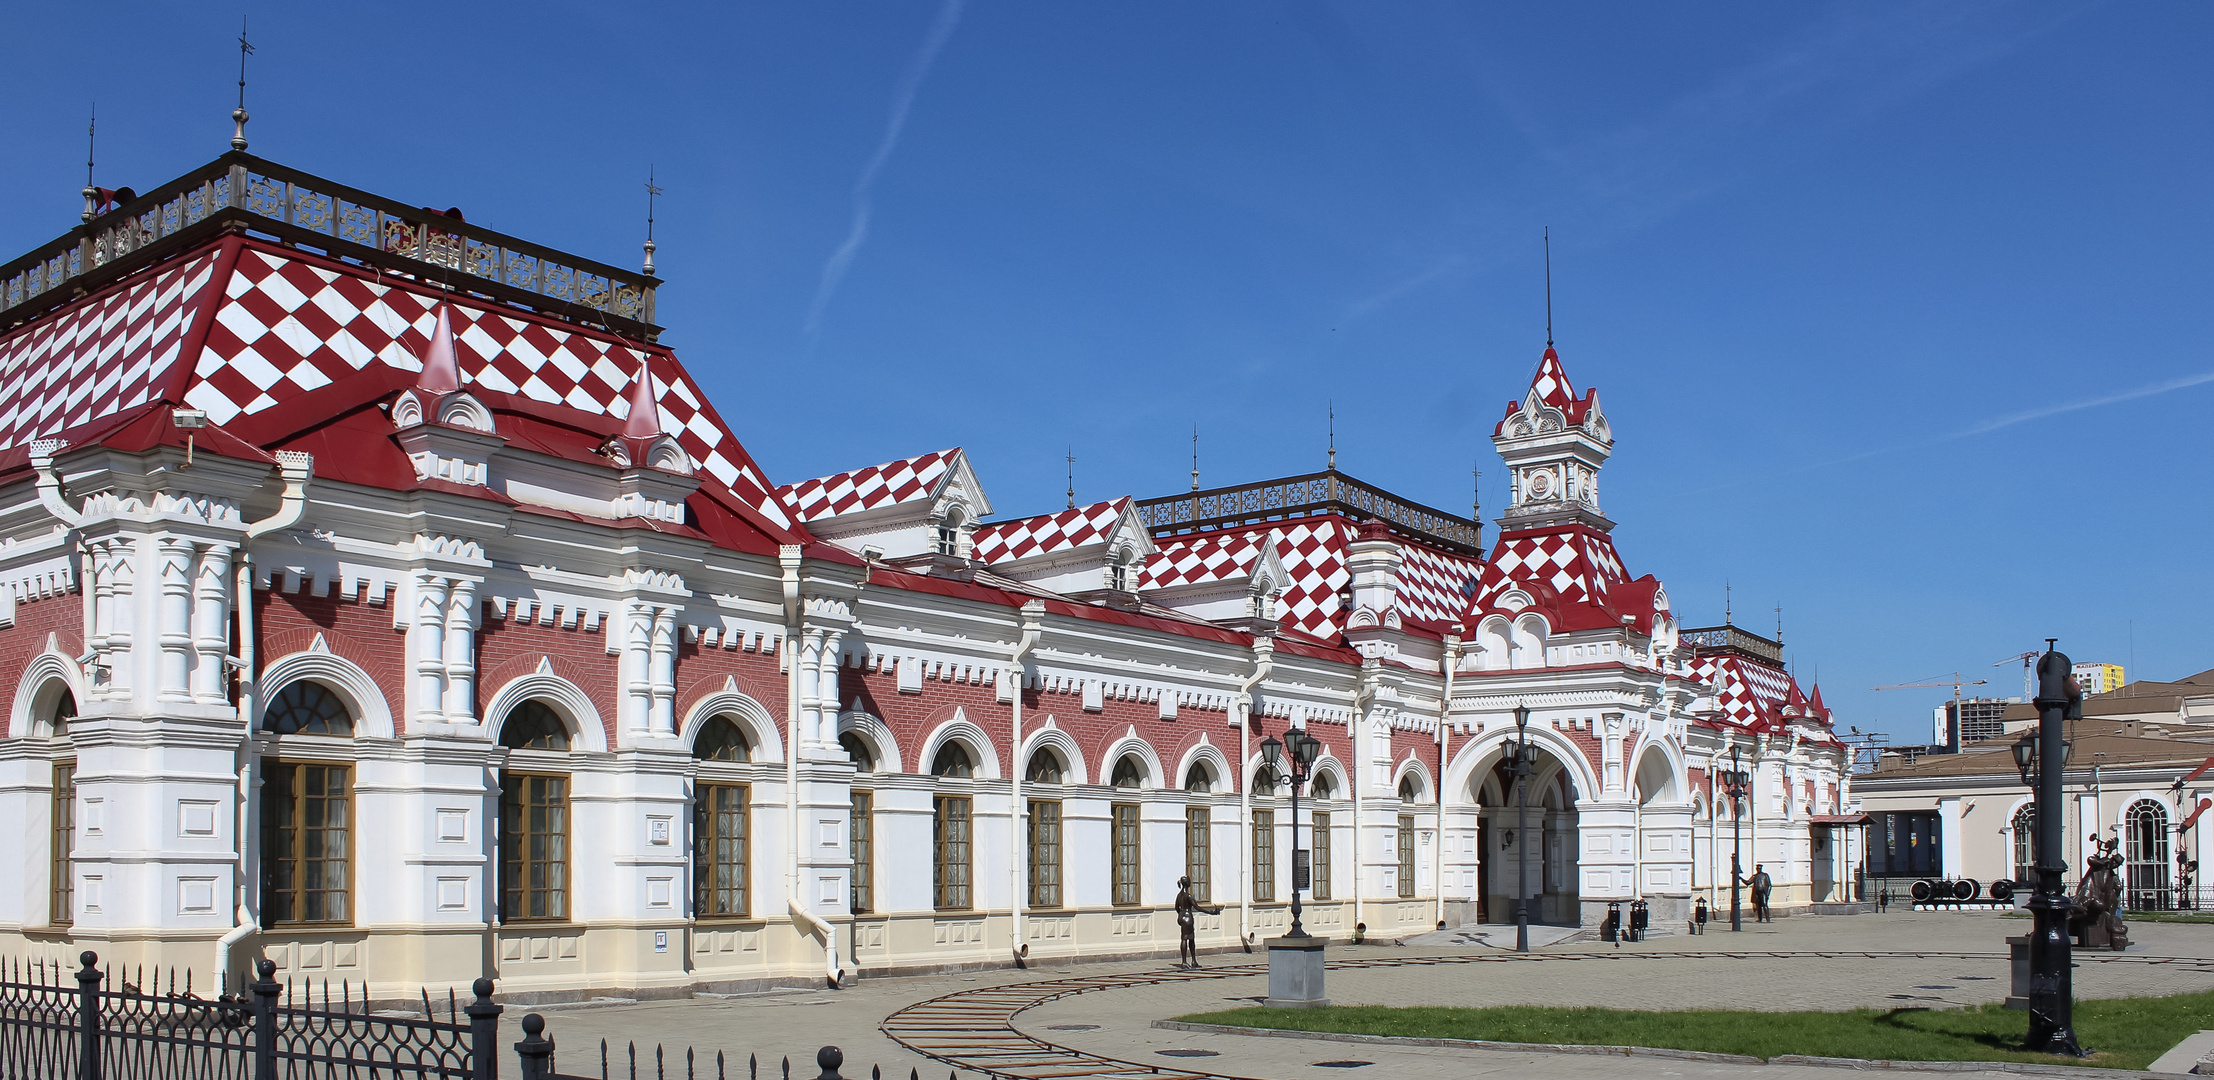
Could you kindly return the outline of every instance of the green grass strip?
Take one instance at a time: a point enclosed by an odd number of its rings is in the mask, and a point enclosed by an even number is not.
[[[1784,1054],[1904,1061],[2007,1061],[2060,1063],[2142,1070],[2192,1032],[2214,1027],[2214,991],[2173,996],[2078,1001],[2073,1015],[2080,1042],[2095,1052],[2089,1059],[2067,1059],[2019,1051],[2028,1015],[1994,1004],[1962,1009],[1867,1009],[1838,1012],[1658,1011],[1513,1006],[1486,1008],[1339,1006],[1305,1010],[1251,1007],[1179,1017],[1187,1022],[1366,1035],[1540,1043],[1636,1046],[1750,1055],[1765,1059]]]

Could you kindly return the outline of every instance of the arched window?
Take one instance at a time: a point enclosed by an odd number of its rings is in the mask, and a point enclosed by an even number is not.
[[[1412,803],[1421,801],[1422,789],[1420,782],[1414,774],[1411,773],[1403,777],[1398,787],[1398,796],[1403,803]]]
[[[508,748],[563,751],[571,748],[566,722],[551,707],[538,700],[529,700],[513,710],[501,728],[500,744]]]
[[[1330,773],[1322,772],[1314,775],[1311,784],[1312,798],[1317,801],[1330,799],[1335,797],[1335,782]]]
[[[52,694],[52,701],[44,704],[36,718],[45,722],[51,735],[58,738],[66,735],[69,723],[77,714],[77,706],[72,691],[64,684],[56,691],[42,691],[40,697]]]
[[[1283,778],[1274,767],[1264,765],[1255,775],[1253,783],[1253,793],[1257,796],[1274,796],[1282,789]]]
[[[2012,843],[2013,879],[2018,883],[2035,881],[2037,816],[2034,803],[2026,803],[2014,813],[2011,823]]]
[[[1203,793],[1212,791],[1214,781],[1212,772],[1205,763],[1195,761],[1187,772],[1184,783],[1184,787],[1186,791]]]
[[[858,772],[866,773],[874,771],[876,764],[875,756],[868,744],[856,733],[850,731],[839,734],[839,744],[846,752]]]
[[[2170,855],[2167,810],[2160,802],[2144,799],[2131,804],[2124,815],[2124,849],[2126,876],[2124,906],[2131,910],[2165,910],[2173,906],[2169,895]]]
[[[932,775],[949,778],[971,778],[974,774],[974,762],[966,748],[959,741],[948,740],[940,748],[933,761],[931,768]]]
[[[1135,553],[1126,548],[1118,551],[1109,567],[1109,588],[1118,592],[1129,592],[1132,587],[1132,568],[1136,560]]]
[[[1111,785],[1118,788],[1136,789],[1142,787],[1145,776],[1145,770],[1142,762],[1136,754],[1127,754],[1118,760],[1111,774]]]
[[[1050,749],[1040,748],[1031,758],[1025,773],[1025,782],[1040,784],[1060,784],[1064,782],[1063,765],[1058,755]]]
[[[342,699],[326,685],[309,680],[300,680],[285,685],[270,703],[263,720],[264,731],[279,735],[304,734],[350,737],[354,734],[353,717]]]
[[[751,761],[751,746],[743,729],[731,716],[718,714],[707,719],[694,744],[693,756],[698,760],[743,763]]]

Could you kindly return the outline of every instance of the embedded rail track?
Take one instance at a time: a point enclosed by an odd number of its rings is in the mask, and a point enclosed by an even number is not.
[[[912,1004],[890,1015],[880,1026],[885,1034],[908,1049],[949,1066],[999,1080],[1070,1080],[1093,1077],[1147,1078],[1151,1080],[1253,1080],[1235,1075],[1114,1059],[1066,1047],[1017,1031],[1013,1021],[1019,1013],[1041,1004],[1085,993],[1167,984],[1267,975],[1266,963],[1185,970],[1169,969],[1024,982],[960,991]],[[1953,951],[1749,951],[1724,952],[1500,954],[1419,955],[1332,960],[1325,966],[1332,971],[1477,964],[1559,963],[1634,963],[1642,960],[1727,959],[1942,959],[2006,961],[2006,953]],[[2190,966],[2214,976],[2214,958],[2139,956],[2077,952],[2077,962]]]

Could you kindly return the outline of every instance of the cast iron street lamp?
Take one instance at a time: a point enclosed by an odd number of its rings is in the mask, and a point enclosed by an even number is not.
[[[1527,826],[1527,779],[1533,770],[1536,752],[1527,734],[1530,711],[1526,705],[1518,703],[1515,709],[1517,737],[1508,747],[1510,769],[1517,782],[1518,822],[1515,838],[1518,862],[1515,914],[1517,926],[1517,952],[1529,952],[1527,900],[1527,857],[1530,844]]]
[[[1309,936],[1302,926],[1300,892],[1307,884],[1309,862],[1299,844],[1298,800],[1300,789],[1310,776],[1311,767],[1319,753],[1321,742],[1301,729],[1294,728],[1286,731],[1292,752],[1287,771],[1292,795],[1291,814],[1293,869],[1290,931],[1285,936],[1291,938],[1304,938]],[[1272,735],[1262,741],[1260,748],[1264,762],[1271,770],[1278,769],[1284,745]],[[1329,843],[1327,836],[1322,842]]]
[[[1731,926],[1734,932],[1741,932],[1741,895],[1742,875],[1741,871],[1742,817],[1741,804],[1748,790],[1750,777],[1741,766],[1741,747],[1732,746],[1732,769],[1724,771],[1722,775],[1726,793],[1731,801],[1733,825]]]
[[[2049,649],[2038,662],[2039,690],[2034,702],[2041,717],[2035,743],[2025,740],[2014,747],[2015,760],[2027,776],[2034,767],[2035,787],[2037,886],[2028,904],[2035,922],[2029,942],[2030,982],[2028,1001],[2030,1017],[2024,1047],[2030,1051],[2079,1057],[2085,1056],[2072,1029],[2072,968],[2068,918],[2074,905],[2061,886],[2066,865],[2060,858],[2064,843],[2063,788],[2067,722],[2081,718],[2081,692],[2072,679],[2072,661],[2052,647],[2056,639],[2047,639]]]

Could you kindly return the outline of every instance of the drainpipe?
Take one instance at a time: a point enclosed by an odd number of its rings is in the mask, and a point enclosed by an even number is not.
[[[1443,876],[1445,840],[1445,781],[1449,744],[1448,724],[1455,673],[1464,648],[1457,634],[1449,632],[1444,639],[1443,672],[1443,687],[1437,733],[1437,765],[1434,796],[1437,808],[1436,835],[1433,846],[1433,876],[1437,928],[1445,929],[1445,880]]]
[[[1026,815],[1021,786],[1025,766],[1021,751],[1023,743],[1022,706],[1026,659],[1041,640],[1045,610],[1043,600],[1033,599],[1025,602],[1020,610],[1021,624],[1020,637],[1013,651],[1005,677],[1013,680],[1011,687],[1010,820],[1010,896],[1013,952],[1016,967],[1024,967],[1028,946],[1024,936],[1027,893],[1024,871],[1027,855],[1023,825]]]
[[[1361,680],[1357,687],[1353,705],[1353,716],[1349,726],[1349,753],[1354,760],[1349,767],[1348,785],[1352,792],[1355,826],[1352,836],[1352,861],[1355,871],[1353,892],[1355,926],[1365,922],[1363,863],[1363,838],[1365,831],[1363,808],[1361,771],[1363,764],[1357,736],[1365,726],[1365,714],[1377,691],[1381,668],[1377,661],[1364,661]]]
[[[787,905],[794,922],[822,942],[825,951],[826,977],[830,988],[837,989],[842,978],[834,927],[804,905],[801,899],[799,862],[803,833],[799,803],[798,751],[801,743],[800,726],[801,650],[798,642],[802,634],[803,609],[800,594],[801,545],[780,545],[779,558],[786,630],[784,645],[788,674],[786,751],[787,761],[786,808],[789,833],[787,859]]]
[[[1272,667],[1273,637],[1257,635],[1254,642],[1255,665],[1252,674],[1240,684],[1238,691],[1240,714],[1240,732],[1237,764],[1241,811],[1241,874],[1240,941],[1247,952],[1251,951],[1254,936],[1251,927],[1252,901],[1252,872],[1251,824],[1252,818],[1251,785],[1245,775],[1250,755],[1249,743],[1252,721],[1253,691],[1268,675]]]
[[[256,753],[252,727],[256,714],[255,644],[256,634],[251,592],[252,578],[251,541],[270,532],[291,527],[301,519],[306,505],[305,490],[312,475],[313,457],[304,453],[280,452],[277,456],[283,487],[280,506],[272,516],[248,525],[238,554],[233,599],[239,638],[239,655],[233,659],[237,687],[238,715],[244,729],[237,780],[236,854],[238,867],[234,924],[216,943],[216,966],[220,987],[227,987],[232,947],[259,930],[250,881],[248,857],[251,849],[248,839],[253,833],[253,775]]]

